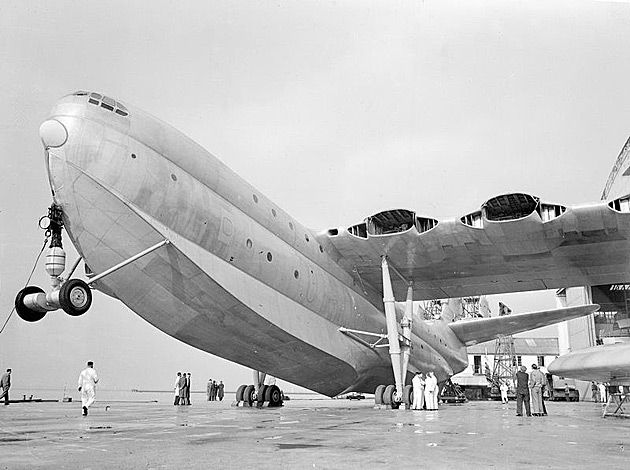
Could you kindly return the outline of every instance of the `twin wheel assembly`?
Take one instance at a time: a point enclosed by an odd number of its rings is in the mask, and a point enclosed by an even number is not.
[[[40,288],[36,286],[28,286],[18,292],[15,301],[15,308],[19,317],[28,322],[35,322],[40,320],[45,316],[48,311],[55,310],[59,308],[63,309],[66,313],[72,316],[78,316],[83,314],[90,308],[92,301],[92,293],[90,287],[83,281],[79,279],[70,279],[63,283],[59,289],[47,294]]]
[[[63,226],[62,211],[60,207],[53,204],[49,209],[48,215],[40,218],[40,227],[46,231],[46,239],[51,238],[49,250],[46,256],[46,271],[50,277],[52,290],[49,294],[37,286],[28,286],[18,292],[15,301],[15,309],[19,317],[28,322],[40,321],[48,312],[61,308],[71,316],[80,316],[90,308],[92,301],[92,292],[87,283],[79,279],[70,279],[64,280],[59,276],[64,272],[66,254],[62,247],[61,230]],[[68,277],[72,276],[78,262],[73,267]],[[49,221],[45,226],[41,225],[44,220]]]
[[[410,409],[413,402],[413,385],[405,385],[403,388],[403,392],[400,396],[396,393],[396,389],[395,385],[379,385],[375,390],[375,405],[390,407],[393,409],[398,409],[402,403],[404,404],[406,409]]]
[[[279,387],[275,385],[263,385],[256,391],[255,385],[242,385],[238,387],[236,394],[236,403],[237,405],[242,402],[243,406],[251,406],[255,405],[260,408],[266,403],[268,407],[278,407],[283,405],[283,394]]]

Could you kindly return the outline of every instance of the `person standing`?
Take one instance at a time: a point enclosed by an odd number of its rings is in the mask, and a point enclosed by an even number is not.
[[[178,405],[185,405],[186,403],[186,373],[183,373],[179,379],[179,396]]]
[[[218,390],[218,385],[216,381],[213,381],[213,401],[215,401],[217,400]]]
[[[522,416],[523,402],[525,405],[526,415],[531,417],[530,405],[529,382],[529,376],[526,371],[527,370],[525,366],[521,366],[519,372],[516,373],[517,386],[516,387],[517,411],[516,416]]]
[[[209,379],[207,385],[207,401],[211,401],[212,397],[213,389],[212,391],[213,385],[212,379]]]
[[[545,378],[544,374],[539,370],[537,364],[532,364],[532,371],[530,375],[529,382],[531,398],[531,408],[533,416],[543,416],[542,392],[542,388],[544,384]]]
[[[189,373],[187,373],[186,384],[186,405],[191,405],[190,397],[191,385],[191,374]]]
[[[422,372],[417,372],[412,380],[413,394],[413,399],[412,410],[422,410],[424,406],[424,397],[425,383]]]
[[[0,385],[2,392],[0,395],[0,399],[4,398],[4,406],[9,405],[9,391],[11,384],[11,371],[12,371],[9,367],[0,379]]]
[[[180,397],[179,393],[180,391],[180,384],[179,386],[181,376],[181,372],[178,372],[176,378],[174,389],[174,405],[179,405]]]
[[[427,375],[425,382],[425,392],[426,410],[437,411],[438,408],[437,403],[438,398],[437,395],[439,389],[437,385],[437,379],[431,370]]]
[[[222,400],[224,396],[224,385],[222,381],[221,380],[218,386],[218,395],[219,401],[223,401]]]
[[[80,374],[78,380],[78,391],[81,392],[81,397],[83,416],[87,416],[89,407],[92,405],[95,400],[95,387],[99,380],[96,371],[94,370],[92,361],[88,361],[87,366]]]
[[[607,392],[605,385],[603,383],[599,383],[598,385],[599,391],[599,397],[601,402],[604,403],[608,403]]]
[[[595,403],[599,403],[600,402],[599,395],[599,388],[596,382],[592,381],[591,384],[591,386],[592,398]]]
[[[507,381],[502,381],[500,386],[501,398],[503,404],[507,404],[508,402],[508,391],[509,387],[508,386]]]

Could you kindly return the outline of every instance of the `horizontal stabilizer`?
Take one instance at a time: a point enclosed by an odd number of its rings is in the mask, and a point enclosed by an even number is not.
[[[590,304],[582,306],[556,309],[486,318],[459,321],[448,325],[459,339],[467,346],[495,339],[500,336],[511,335],[587,315],[599,310],[599,305]]]

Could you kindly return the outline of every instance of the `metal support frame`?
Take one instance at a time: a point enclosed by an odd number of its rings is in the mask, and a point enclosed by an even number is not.
[[[617,417],[630,418],[630,410],[626,410],[624,406],[630,406],[630,386],[624,385],[623,381],[619,386],[617,382],[613,381],[609,386],[607,391],[608,393],[608,399],[603,411],[602,417]],[[618,391],[611,392],[610,389],[615,389]]]
[[[141,252],[114,266],[95,276],[89,279],[86,283],[89,285],[118,270],[154,251],[161,247],[170,243],[169,239],[164,239],[164,240]]]

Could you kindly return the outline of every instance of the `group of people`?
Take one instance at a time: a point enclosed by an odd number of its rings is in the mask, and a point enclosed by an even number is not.
[[[605,384],[601,383],[597,383],[592,380],[591,385],[592,398],[595,403],[603,402],[603,403],[607,402],[607,397],[606,388]]]
[[[432,371],[430,371],[425,375],[420,372],[416,373],[412,380],[413,394],[413,402],[411,408],[413,410],[421,410],[425,409],[431,411],[438,411],[438,401],[439,389],[437,379]]]
[[[222,401],[224,394],[224,385],[222,381],[217,382],[212,379],[209,379],[207,385],[207,400],[210,401],[218,401],[216,400]]]
[[[525,411],[527,416],[546,416],[547,414],[543,399],[543,389],[546,383],[546,375],[539,369],[537,364],[532,364],[532,372],[528,375],[526,366],[521,366],[519,371],[516,374],[516,395],[517,405],[516,416],[522,416],[523,403],[525,406]]]
[[[190,397],[191,375],[188,371],[188,373],[177,372],[174,390],[174,405],[191,405]]]

